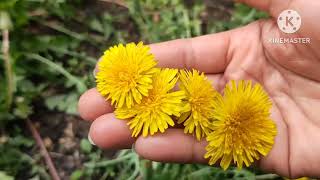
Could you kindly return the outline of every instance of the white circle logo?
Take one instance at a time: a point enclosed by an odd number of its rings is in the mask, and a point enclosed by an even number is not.
[[[299,30],[301,25],[301,18],[297,11],[291,10],[285,10],[281,12],[281,13],[278,17],[277,22],[278,26],[282,32],[286,33],[290,33],[290,34],[295,32]]]

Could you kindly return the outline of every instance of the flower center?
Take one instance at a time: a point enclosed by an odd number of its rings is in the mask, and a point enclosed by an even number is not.
[[[140,104],[144,104],[144,108],[143,106],[144,111],[157,111],[160,106],[162,102],[161,101],[161,95],[158,94],[160,93],[155,92],[151,92],[153,91],[149,92],[149,96],[145,98],[143,103]]]
[[[135,71],[126,69],[121,70],[118,74],[119,84],[121,87],[125,87],[126,91],[130,91],[128,90],[135,88],[137,86],[137,82],[138,76]]]
[[[192,110],[194,111],[201,112],[203,109],[203,107],[207,106],[207,102],[206,104],[207,100],[203,97],[191,97],[189,100],[189,102],[191,105]]]
[[[225,123],[226,130],[233,132],[237,130],[241,124],[242,117],[238,114],[233,114],[235,115],[230,116]]]
[[[238,144],[239,147],[239,143],[248,148],[251,147],[252,143],[253,143],[248,136],[250,136],[248,131],[247,131],[249,127],[247,126],[252,126],[252,122],[250,122],[252,117],[252,114],[248,108],[249,107],[238,107],[234,112],[230,114],[230,116],[226,119],[225,123],[225,127],[224,131],[231,135],[231,139],[232,144]]]

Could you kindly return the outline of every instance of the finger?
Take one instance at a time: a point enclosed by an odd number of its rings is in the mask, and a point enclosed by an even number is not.
[[[230,43],[230,37],[233,31],[224,32],[210,35],[195,37],[197,38],[182,39],[174,40],[150,45],[151,51],[155,56],[159,66],[161,67],[178,68],[185,68],[189,69],[194,68],[207,73],[220,73],[224,71],[227,65],[228,59],[228,51]],[[95,72],[99,71],[97,65],[94,71]]]
[[[209,80],[216,91],[221,92],[222,92],[222,91],[224,88],[226,84],[227,83],[225,78],[224,78],[223,74],[208,74],[207,76],[208,80]]]
[[[188,39],[182,39],[164,42],[150,45],[152,53],[153,53],[158,61],[159,67],[181,68],[185,68],[189,69],[194,68],[207,73],[220,73],[224,71],[228,63],[228,51],[229,47],[230,37],[233,31],[225,32]]]
[[[265,0],[261,1],[253,0],[236,0],[237,2],[241,2],[253,7],[267,12],[273,17],[277,17],[280,13],[281,12],[286,9],[289,9],[292,4],[290,2],[293,0]]]
[[[169,129],[164,133],[158,133],[152,136],[143,137],[141,136],[136,140],[135,145],[135,150],[138,154],[144,158],[156,161],[165,162],[192,163],[207,163],[207,160],[203,157],[206,151],[205,152],[206,140],[198,141],[192,136],[185,134],[182,129]]]
[[[131,148],[132,144],[134,143],[135,139],[131,137],[131,132],[128,127],[125,120],[120,120],[116,119],[113,113],[109,113],[101,116],[92,122],[89,133],[89,135],[92,141],[99,147],[105,149],[118,149]]]
[[[105,98],[100,95],[96,88],[92,88],[84,93],[80,98],[78,104],[78,111],[81,117],[86,120],[91,121],[92,121],[100,116],[104,114],[109,113],[113,111],[111,104],[105,100]]]
[[[86,92],[80,97],[78,105],[78,110],[81,117],[86,120],[91,121],[92,121],[102,115],[107,113],[111,113],[113,110],[113,108],[109,102],[105,100],[96,89],[97,88],[92,88]],[[217,74],[213,75],[208,75],[209,82],[210,80],[217,91],[219,91],[224,87],[225,83],[223,80],[222,76],[224,76],[221,74]]]

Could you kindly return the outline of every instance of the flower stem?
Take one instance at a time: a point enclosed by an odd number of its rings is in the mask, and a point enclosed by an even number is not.
[[[58,180],[62,179],[60,178],[53,162],[50,156],[38,131],[34,126],[30,120],[28,119],[26,119],[26,123],[34,138],[37,144],[40,149],[40,154],[42,155],[49,170],[49,172],[53,180]]]
[[[14,85],[13,78],[12,65],[10,61],[10,57],[9,50],[10,46],[9,45],[9,31],[8,29],[4,29],[3,31],[2,29],[2,39],[3,37],[2,44],[2,48],[3,58],[5,65],[6,76],[7,82],[7,92],[6,105],[6,109],[9,110],[11,106],[13,97],[13,93]]]

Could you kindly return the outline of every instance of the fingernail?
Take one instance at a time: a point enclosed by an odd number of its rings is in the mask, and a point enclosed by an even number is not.
[[[135,144],[133,142],[131,149],[133,153],[136,153],[135,148]]]
[[[95,68],[93,71],[93,76],[96,77],[96,74],[97,72]]]
[[[88,133],[88,138],[89,142],[93,145],[96,145],[92,140],[89,134]]]

